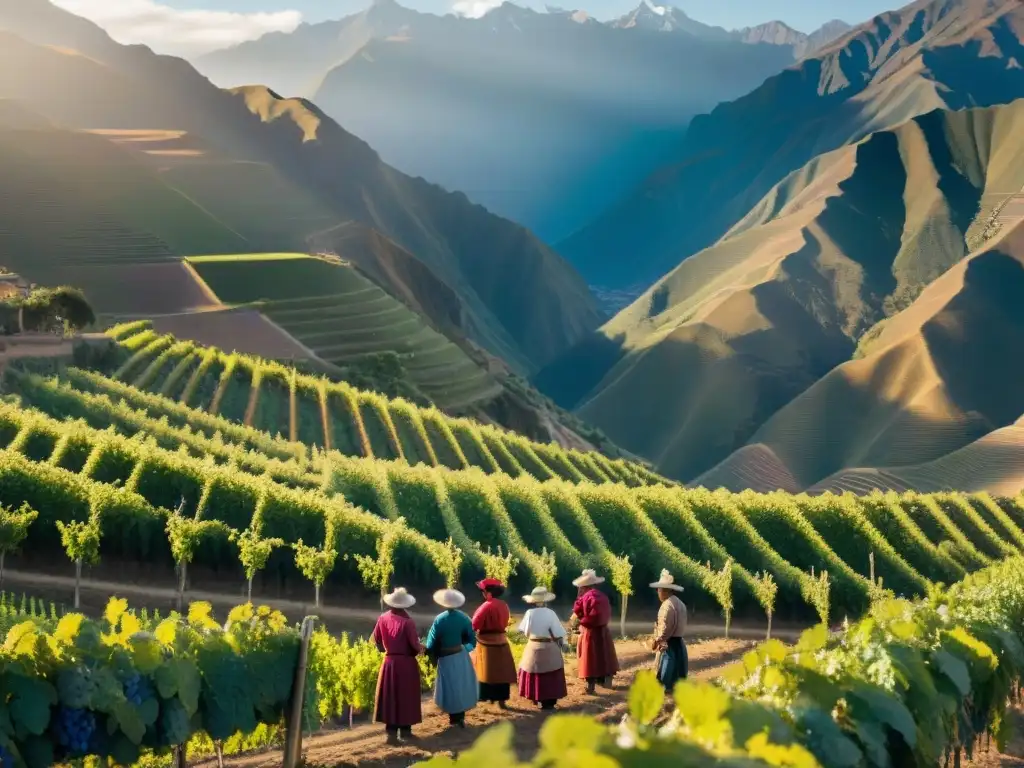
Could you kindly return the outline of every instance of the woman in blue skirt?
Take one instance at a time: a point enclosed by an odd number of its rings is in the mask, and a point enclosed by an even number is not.
[[[429,631],[425,645],[427,653],[437,666],[437,676],[434,698],[436,706],[449,715],[449,726],[465,728],[465,713],[477,705],[479,688],[474,666],[469,654],[476,645],[476,638],[471,619],[459,609],[465,602],[465,597],[458,591],[452,589],[438,590],[434,595],[434,601],[446,610],[436,617]]]
[[[688,654],[683,638],[687,625],[687,608],[677,595],[683,588],[675,583],[671,574],[666,570],[662,570],[659,581],[649,585],[656,590],[661,602],[651,648],[657,652],[655,667],[659,682],[670,692],[678,681],[687,677],[688,671]]]

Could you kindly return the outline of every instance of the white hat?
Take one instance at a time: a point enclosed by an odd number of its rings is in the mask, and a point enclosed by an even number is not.
[[[673,577],[669,571],[663,568],[660,575],[659,581],[650,584],[649,587],[657,589],[664,589],[681,592],[684,588],[676,584]]]
[[[552,601],[556,596],[543,586],[539,586],[534,588],[530,595],[524,596],[523,600],[528,603],[535,604],[540,604]]]
[[[435,592],[433,596],[433,601],[445,609],[457,609],[464,605],[466,599],[462,593],[454,589],[443,589]]]
[[[594,569],[585,569],[580,577],[574,580],[572,584],[577,587],[590,586],[596,585],[604,582],[606,580],[602,577],[598,577]]]
[[[416,601],[415,597],[408,593],[404,587],[398,587],[391,593],[384,597],[384,603],[392,608],[401,609],[405,609],[415,605]]]

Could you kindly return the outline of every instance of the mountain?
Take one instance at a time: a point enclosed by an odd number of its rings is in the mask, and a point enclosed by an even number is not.
[[[794,490],[836,491],[873,488],[923,491],[955,488],[1017,494],[1024,483],[1024,454],[1021,432],[1024,398],[1017,384],[1024,372],[1024,366],[1013,352],[1024,342],[1024,314],[1020,300],[1024,286],[1024,223],[1018,223],[995,236],[979,251],[935,280],[910,307],[884,324],[866,356],[840,365],[779,411],[755,433],[749,444],[694,482],[698,484],[742,488],[765,483]],[[1024,104],[1017,111],[1024,117]]]
[[[673,5],[658,6],[649,0],[642,0],[637,8],[610,23],[614,27],[661,32],[680,32],[707,40],[743,42],[749,44],[766,44],[790,48],[795,59],[799,59],[833,41],[852,27],[841,20],[832,20],[810,34],[803,33],[778,20],[736,30],[727,30],[721,27],[708,25],[691,18],[684,11]]]
[[[1019,138],[1024,128],[1024,99],[1007,105],[958,111],[936,110],[818,157],[782,180],[716,244],[684,261],[592,336],[536,377],[541,389],[597,426],[625,448],[652,460],[665,475],[688,482],[736,487],[757,481],[800,490],[843,468],[929,462],[1021,417],[1024,401],[1014,395],[1018,314],[1011,311],[992,274],[1002,274],[996,244],[966,263],[964,259],[1024,215],[1024,160]],[[965,279],[980,292],[971,293],[970,318],[935,311],[943,306],[958,307],[954,297]],[[996,271],[977,284],[967,279],[992,262]],[[1006,291],[1015,290],[1014,270],[1006,266]],[[894,352],[897,335],[907,342]]]
[[[475,206],[463,196],[407,176],[386,165],[368,145],[351,135],[309,101],[284,99],[263,86],[221,91],[181,59],[159,56],[140,46],[119,46],[95,26],[39,0],[0,5],[0,98],[13,99],[56,125],[55,130],[7,137],[5,159],[17,160],[18,175],[4,173],[6,234],[12,244],[4,257],[27,275],[52,270],[105,285],[118,274],[110,259],[119,254],[140,268],[138,280],[145,282],[144,265],[201,253],[306,249],[311,235],[349,221],[368,226],[410,253],[458,297],[458,326],[468,339],[525,373],[549,361],[599,322],[596,303],[571,267],[524,229]]]
[[[198,69],[225,88],[258,81],[285,95],[305,96],[381,153],[383,160],[404,172],[459,191],[496,213],[521,223],[547,242],[562,238],[607,208],[665,161],[689,119],[722,101],[744,94],[792,62],[790,50],[689,34],[665,35],[648,29],[620,28],[577,13],[541,13],[506,2],[477,19],[416,13],[389,0],[378,0],[364,12],[340,20],[302,26],[290,34],[275,34],[196,59]]]
[[[955,109],[1005,103],[1024,95],[1022,31],[1024,27],[1024,6],[1017,0],[920,0],[902,9],[885,13],[843,35],[839,40],[769,79],[754,91],[694,119],[681,137],[674,159],[649,176],[637,189],[557,246],[593,285],[616,288],[640,281],[650,284],[681,261],[716,242],[777,183],[815,157],[937,108]]]

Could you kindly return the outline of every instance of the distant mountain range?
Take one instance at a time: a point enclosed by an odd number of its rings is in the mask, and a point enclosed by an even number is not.
[[[710,40],[723,41],[736,41],[751,44],[768,44],[791,48],[794,59],[799,59],[839,38],[852,27],[844,21],[832,20],[810,33],[799,32],[778,19],[750,27],[732,30],[705,24],[690,17],[680,9],[672,5],[661,6],[647,0],[642,0],[639,6],[629,13],[611,22],[611,26],[666,32],[679,32]]]
[[[726,33],[689,20],[682,12],[642,3],[630,16],[605,24],[578,12],[537,12],[507,2],[477,19],[417,13],[388,0],[378,0],[365,11],[340,20],[301,26],[292,33],[277,33],[196,59],[195,65],[221,87],[261,82],[284,96],[305,96],[381,153],[383,159],[407,173],[461,192],[495,212],[525,225],[548,242],[572,233],[619,199],[670,156],[677,137],[694,115],[710,110],[719,102],[744,94],[789,64],[812,40],[791,30],[782,37],[768,29]]]
[[[1019,246],[1024,217],[1024,43],[1024,6],[1015,0],[927,0],[878,17],[735,102],[724,104],[691,124],[676,163],[656,174],[632,197],[566,246],[590,282],[613,284],[652,274],[657,280],[640,298],[535,379],[543,390],[676,479],[713,486],[801,489],[848,486],[830,476],[859,468],[885,468],[891,487],[899,487],[897,467],[927,467],[906,476],[924,478],[941,458],[1019,420],[1024,400],[1004,384],[1019,377],[1016,348],[1023,321],[1009,296],[1019,296],[1024,255]],[[854,473],[851,488],[872,475]]]

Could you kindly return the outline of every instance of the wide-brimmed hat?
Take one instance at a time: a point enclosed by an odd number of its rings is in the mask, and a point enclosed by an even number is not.
[[[385,604],[392,608],[401,609],[405,609],[415,605],[416,601],[415,597],[408,593],[404,587],[397,587],[394,591],[383,598]]]
[[[598,577],[594,569],[585,569],[582,573],[582,575],[573,581],[572,584],[577,587],[591,586],[603,583],[606,579],[603,577]]]
[[[542,586],[537,586],[530,594],[523,597],[523,600],[528,603],[535,604],[540,604],[549,602],[555,599],[556,596],[546,588]]]
[[[504,584],[496,578],[486,578],[476,583],[477,588],[484,591],[490,588],[504,588]]]
[[[464,605],[466,599],[462,593],[454,589],[443,589],[435,592],[433,596],[433,601],[445,609],[457,609]]]
[[[681,592],[684,588],[675,583],[673,577],[669,571],[663,568],[660,575],[659,581],[650,584],[649,587],[657,589],[664,589]]]

